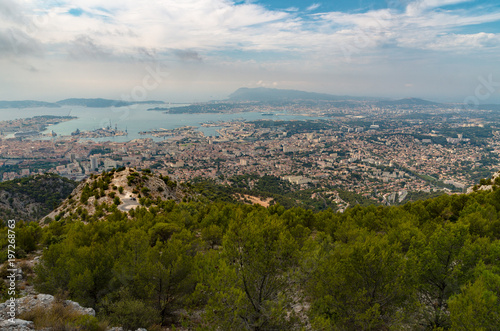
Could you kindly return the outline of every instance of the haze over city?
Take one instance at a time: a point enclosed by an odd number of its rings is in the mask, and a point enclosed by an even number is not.
[[[462,102],[471,96],[483,103],[499,103],[500,70],[497,62],[500,45],[500,5],[494,1],[445,0],[335,1],[234,1],[212,0],[170,1],[46,1],[26,0],[22,1],[0,0],[0,100],[31,99],[54,101],[70,97],[125,99],[131,96],[175,102],[185,102],[224,99],[239,87],[269,87],[345,95],[395,98],[418,97],[441,102]]]

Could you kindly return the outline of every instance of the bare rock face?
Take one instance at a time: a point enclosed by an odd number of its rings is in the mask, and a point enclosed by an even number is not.
[[[47,220],[76,215],[78,219],[86,220],[88,216],[92,216],[96,214],[98,206],[104,205],[109,206],[117,205],[118,211],[127,212],[139,206],[141,197],[147,198],[153,201],[159,200],[173,200],[179,203],[185,197],[189,195],[185,187],[167,177],[157,175],[146,169],[141,171],[131,168],[121,168],[107,172],[104,172],[99,175],[92,175],[87,179],[81,182],[73,191],[66,200],[62,202],[60,206],[47,215]],[[103,216],[110,213],[109,209],[101,210]]]
[[[48,308],[54,303],[55,299],[52,295],[46,294],[39,294],[35,295],[29,295],[18,299],[17,302],[18,315],[31,310],[39,306]],[[88,315],[95,316],[95,312],[93,308],[86,308],[81,306],[76,302],[69,300],[65,300],[64,305],[72,308],[76,312],[83,315]]]
[[[36,295],[30,295],[17,299],[15,305],[15,316],[18,316],[26,312],[28,312],[36,308],[49,309],[56,300],[52,295],[46,294],[38,294]],[[18,330],[22,331],[27,330],[33,330],[34,328],[33,322],[14,318],[10,313],[12,311],[12,304],[9,300],[4,303],[0,304],[0,330]],[[77,313],[85,315],[95,316],[95,310],[92,308],[86,308],[81,306],[76,302],[70,300],[66,300],[62,303],[66,306],[70,307]]]
[[[15,319],[13,320],[5,320],[0,322],[0,330],[9,331],[29,331],[34,330],[34,323],[30,321],[27,321],[19,319]]]
[[[500,176],[500,171],[499,171],[492,176],[491,181],[486,184],[480,184],[472,186],[467,189],[466,194],[469,194],[475,191],[490,191],[499,187],[499,184],[497,180]]]

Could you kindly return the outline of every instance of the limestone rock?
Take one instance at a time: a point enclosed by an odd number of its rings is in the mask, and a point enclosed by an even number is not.
[[[9,331],[29,331],[34,330],[34,323],[30,321],[27,321],[19,319],[14,319],[13,322],[10,320],[4,320],[0,322],[0,330]]]
[[[35,308],[40,307],[47,309],[54,303],[55,299],[52,295],[46,294],[38,294],[34,295],[30,295],[20,298],[16,300],[17,316],[25,312],[31,311]],[[72,307],[76,312],[81,314],[95,316],[95,310],[92,308],[86,308],[81,306],[76,302],[69,300],[64,301],[64,306]],[[0,304],[0,320],[5,320],[9,318],[7,314],[10,308],[7,305],[8,301],[4,303]]]

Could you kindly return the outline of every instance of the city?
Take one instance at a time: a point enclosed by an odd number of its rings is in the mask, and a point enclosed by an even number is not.
[[[406,202],[416,193],[420,197],[439,192],[449,194],[463,192],[482,178],[490,177],[499,166],[500,143],[497,130],[500,126],[492,117],[492,111],[465,111],[447,107],[423,106],[409,112],[407,106],[377,108],[363,115],[358,114],[366,105],[327,109],[324,104],[304,106],[301,102],[282,106],[259,104],[263,119],[255,121],[236,120],[229,122],[206,123],[202,125],[217,129],[217,136],[206,136],[196,127],[182,127],[172,130],[161,129],[143,133],[164,139],[143,138],[121,143],[112,141],[98,142],[85,138],[93,136],[80,134],[46,140],[12,138],[3,140],[0,149],[0,161],[3,181],[36,173],[51,172],[76,180],[82,180],[90,174],[122,166],[149,168],[183,182],[189,182],[199,178],[210,179],[221,185],[232,185],[231,178],[242,175],[273,176],[290,182],[298,190],[314,188],[313,199],[327,199],[343,210],[354,203],[395,204]],[[315,116],[322,115],[324,119],[293,121],[280,120],[279,114],[285,107],[287,112]],[[338,191],[347,191],[356,194],[356,198],[344,201]],[[104,136],[123,135],[122,131],[112,131],[109,126]],[[245,104],[226,107],[230,111],[245,109]]]

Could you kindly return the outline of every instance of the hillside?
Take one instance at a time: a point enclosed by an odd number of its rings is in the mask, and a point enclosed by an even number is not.
[[[286,209],[278,204],[267,207],[229,202],[217,202],[192,199],[181,186],[167,178],[128,168],[123,168],[95,176],[80,184],[54,221],[47,220],[46,227],[35,223],[15,225],[19,249],[29,254],[38,251],[43,252],[29,282],[38,293],[57,294],[66,293],[68,299],[95,310],[95,316],[84,321],[96,325],[104,323],[130,330],[141,328],[160,330],[179,328],[191,330],[500,330],[500,188],[500,176],[484,180],[469,194],[446,195],[396,206],[355,206],[340,214],[329,209],[316,212],[299,207]],[[139,198],[144,206],[125,213],[119,211],[119,195]],[[23,314],[22,318],[34,321],[37,329],[48,328],[45,310]],[[7,260],[7,227],[0,229],[1,263]],[[7,284],[0,282],[0,298],[8,299]],[[92,205],[96,208],[92,217],[88,213]],[[84,322],[74,315],[72,323]]]
[[[76,182],[67,179],[53,174],[47,174],[43,175],[38,175],[4,182],[0,183],[0,219],[6,220],[11,219],[30,221],[35,221],[46,215],[56,208],[73,190],[77,186]]]
[[[137,207],[142,204],[147,205],[153,204],[159,201],[172,200],[178,202],[188,195],[185,190],[175,182],[166,177],[166,178],[153,174],[148,170],[139,172],[131,168],[120,168],[97,175],[91,175],[88,179],[81,182],[61,205],[47,216],[47,221],[50,219],[73,218],[86,221],[92,218],[98,219],[113,212],[115,209],[126,212]]]

